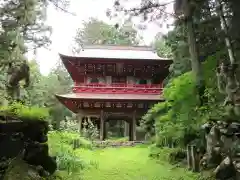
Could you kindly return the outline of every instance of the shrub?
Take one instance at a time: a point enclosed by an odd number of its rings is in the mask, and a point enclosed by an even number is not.
[[[10,105],[6,106],[1,106],[0,109],[0,115],[5,116],[10,116],[21,119],[22,120],[44,120],[48,119],[49,115],[48,110],[47,108],[42,108],[31,106],[33,107],[26,106],[20,103],[15,102]]]
[[[150,151],[149,156],[153,158],[155,158],[159,160],[168,161],[170,163],[174,164],[180,162],[185,158],[186,158],[186,154],[185,150],[184,150],[180,148],[158,148],[155,143],[149,147]]]
[[[173,148],[175,149],[171,149],[169,154],[168,159],[169,162],[175,164],[173,163],[177,163],[181,162],[185,157],[186,159],[186,151],[180,148]]]
[[[61,132],[60,132],[53,131],[48,133],[49,141],[50,153],[55,156],[56,156],[58,166],[58,170],[62,171],[66,171],[68,175],[73,173],[77,173],[88,165],[80,158],[74,150],[72,144],[73,146],[73,140],[78,139],[79,139],[81,143],[81,147],[86,148],[87,148],[91,147],[91,143],[83,138],[78,134],[77,133]]]
[[[60,131],[50,131],[48,135],[49,139],[49,143],[53,145],[63,145],[67,146],[72,147],[75,140],[77,140],[80,148],[92,149],[92,143],[86,139],[82,137],[77,133]]]
[[[69,149],[65,150],[67,149],[62,148],[61,150],[57,151],[58,152],[54,155],[58,158],[57,159],[58,170],[63,170],[68,172],[68,174],[74,173],[79,171],[85,168],[86,167],[86,163],[78,157],[74,151]]]
[[[141,125],[144,130],[151,136],[156,135],[155,143],[160,147],[165,147],[170,145],[176,147],[186,147],[186,145],[195,141],[199,141],[199,139],[204,139],[201,134],[200,128],[202,124],[206,122],[209,117],[221,117],[223,113],[223,106],[217,102],[222,102],[222,95],[218,93],[217,87],[215,71],[211,70],[216,67],[217,63],[217,57],[211,56],[203,63],[204,69],[204,77],[206,88],[204,93],[204,97],[207,101],[201,107],[200,105],[197,91],[196,90],[196,83],[192,72],[188,72],[181,75],[170,80],[164,88],[163,93],[164,102],[160,102],[154,105],[142,118]],[[202,147],[202,141],[197,143]]]
[[[84,124],[84,128],[83,126],[82,132],[83,136],[91,140],[93,140],[97,138],[98,136],[99,138],[99,133],[98,128],[91,122],[93,121],[88,121],[86,122],[85,120]],[[87,128],[85,127],[88,126]]]

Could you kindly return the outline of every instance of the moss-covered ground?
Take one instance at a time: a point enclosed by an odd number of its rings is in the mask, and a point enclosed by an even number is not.
[[[149,148],[145,147],[109,148],[93,150],[89,150],[83,149],[77,150],[77,154],[85,161],[89,162],[94,165],[85,169],[81,173],[82,179],[87,180],[192,180],[197,178],[193,174],[181,168],[175,167],[166,162],[161,161],[157,161],[148,157],[149,152]]]

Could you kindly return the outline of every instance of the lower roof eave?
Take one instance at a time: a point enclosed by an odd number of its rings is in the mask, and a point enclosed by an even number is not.
[[[88,100],[106,100],[115,101],[113,100],[122,101],[131,100],[131,101],[135,100],[136,101],[161,101],[165,100],[160,96],[162,95],[150,94],[110,94],[92,93],[71,93],[69,94],[65,94],[61,95],[57,94],[55,96],[59,99],[69,99]]]

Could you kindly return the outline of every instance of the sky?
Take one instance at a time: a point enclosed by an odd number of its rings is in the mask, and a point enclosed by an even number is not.
[[[75,13],[75,16],[61,11],[50,5],[47,10],[47,19],[46,23],[52,27],[52,32],[51,39],[52,43],[48,49],[41,48],[37,50],[36,54],[29,53],[28,57],[36,59],[40,66],[40,70],[42,74],[47,75],[54,66],[55,66],[59,59],[59,53],[68,55],[72,55],[73,40],[77,28],[81,28],[84,21],[88,21],[89,18],[94,17],[107,23],[112,24],[123,20],[123,16],[111,21],[106,15],[107,8],[112,8],[114,0],[72,0],[67,11]],[[149,23],[147,29],[143,31],[139,31],[139,35],[143,37],[143,45],[147,45],[152,42],[155,36],[158,32],[167,33],[168,29],[164,26],[160,28],[159,26],[154,23]],[[139,24],[139,17],[132,20],[134,24]],[[139,0],[128,0],[135,4],[139,4]],[[172,12],[172,6],[168,6],[168,11]],[[165,1],[167,0],[160,0]]]

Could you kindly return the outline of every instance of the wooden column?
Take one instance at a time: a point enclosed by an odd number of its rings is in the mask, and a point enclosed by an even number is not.
[[[200,170],[199,163],[199,159],[197,153],[197,149],[195,145],[193,145],[191,146],[191,150],[192,164],[192,171],[195,172],[199,172]]]
[[[105,140],[106,136],[106,123],[104,117],[104,112],[105,111],[101,110],[100,119],[100,140],[103,141]]]
[[[189,145],[187,145],[187,160],[188,166],[188,170],[191,170],[192,166],[192,161],[191,150],[191,146]]]
[[[91,116],[87,116],[87,120],[88,126],[92,121],[91,120]]]
[[[133,113],[132,120],[129,124],[129,140],[132,141],[136,141],[136,112],[134,111]]]
[[[124,137],[130,136],[129,135],[129,122],[128,121],[124,121]]]
[[[78,131],[81,135],[82,127],[82,122],[83,116],[79,113],[77,115],[78,127]]]
[[[133,114],[132,125],[132,129],[133,141],[136,141],[136,111],[134,111]]]

